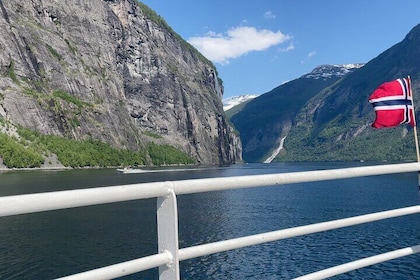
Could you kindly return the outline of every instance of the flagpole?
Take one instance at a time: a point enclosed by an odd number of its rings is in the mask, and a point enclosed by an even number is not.
[[[408,78],[410,86],[409,88],[412,100],[413,113],[414,125],[414,130],[413,128],[415,142],[416,152],[417,158],[417,160],[420,164],[420,156],[418,138],[416,126],[417,128],[417,125],[415,115],[414,98],[411,85],[411,79],[409,75]],[[418,180],[419,196],[420,194],[420,171],[418,171]]]
[[[416,150],[417,157],[417,161],[420,162],[420,153],[419,149],[418,138],[416,126],[417,126],[416,121],[415,113],[414,98],[412,91],[411,84],[411,79],[409,75],[408,77],[410,85],[410,92],[412,100],[413,114],[414,124],[414,134]]]

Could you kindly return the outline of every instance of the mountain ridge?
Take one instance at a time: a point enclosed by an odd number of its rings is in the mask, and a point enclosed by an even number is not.
[[[334,77],[342,77],[356,69],[363,67],[366,63],[354,63],[350,64],[333,64],[331,65],[327,64],[321,65],[315,68],[309,73],[303,75],[299,78],[325,79],[326,79]]]
[[[356,69],[364,66],[364,63],[354,63],[350,64],[325,64],[318,66],[308,73],[301,76],[300,78],[327,79],[336,76],[343,76]],[[224,111],[228,111],[234,107],[253,99],[259,96],[259,94],[243,94],[241,95],[237,95],[226,98],[223,99],[223,107]],[[288,82],[284,82],[284,84]]]

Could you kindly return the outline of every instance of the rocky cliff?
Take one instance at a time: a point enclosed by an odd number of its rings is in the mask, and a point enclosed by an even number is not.
[[[70,0],[66,1],[46,0],[19,1],[15,0],[0,1],[0,119],[10,124],[20,125],[47,134],[61,135],[73,139],[97,139],[110,143],[116,147],[137,150],[150,141],[175,146],[194,158],[198,163],[209,164],[231,163],[241,161],[241,143],[224,116],[221,99],[223,92],[223,86],[214,66],[176,33],[157,15],[146,6],[134,0]]]

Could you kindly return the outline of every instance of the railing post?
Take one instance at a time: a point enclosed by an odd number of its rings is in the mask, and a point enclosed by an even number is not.
[[[158,242],[158,247],[159,253],[167,253],[170,260],[167,264],[159,267],[159,280],[180,280],[179,259],[178,252],[179,248],[178,237],[178,217],[176,196],[172,187],[169,192],[165,197],[158,197],[157,204]]]

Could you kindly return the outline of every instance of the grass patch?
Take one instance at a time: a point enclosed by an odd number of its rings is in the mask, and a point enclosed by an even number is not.
[[[68,47],[71,51],[73,54],[74,55],[76,55],[77,51],[77,49],[71,45],[69,40],[67,39],[63,40],[65,41]]]
[[[17,84],[19,84],[19,80],[17,78],[15,74],[15,64],[13,60],[11,60],[11,61],[8,68],[8,75],[12,80],[14,82]]]
[[[74,96],[64,91],[60,90],[57,90],[53,92],[53,96],[61,99],[70,103],[72,103],[81,108],[85,106],[87,106],[92,107],[93,105],[89,103],[82,101]]]
[[[159,139],[163,137],[155,133],[148,131],[144,131],[143,134],[147,136],[151,137],[155,139]]]
[[[52,47],[50,45],[46,44],[46,46],[48,50],[50,53],[51,54],[57,59],[60,61],[62,60],[62,56]]]

